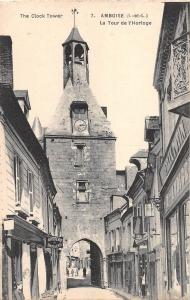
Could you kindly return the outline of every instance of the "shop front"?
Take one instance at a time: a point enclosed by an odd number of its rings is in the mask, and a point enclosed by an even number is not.
[[[166,267],[167,271],[167,283],[169,299],[190,299],[190,206],[189,183],[189,161],[188,150],[183,156],[181,161],[175,171],[175,173],[169,185],[163,194],[163,206],[164,216],[163,218],[165,226],[165,240],[167,263]]]
[[[109,287],[116,288],[114,289],[119,289],[123,288],[123,258],[122,254],[110,254],[108,257],[108,281]]]
[[[147,250],[147,241],[144,241],[143,243],[139,245],[138,250],[138,267],[137,271],[138,277],[138,295],[143,297],[146,296],[147,296],[148,279],[147,266],[148,257]]]
[[[151,300],[157,299],[157,286],[156,281],[157,283],[156,268],[156,256],[155,251],[153,251],[148,254],[148,279],[149,295]]]
[[[5,248],[4,255],[3,259],[7,262],[7,267],[5,272],[7,272],[4,276],[4,280],[6,280],[7,292],[5,290],[5,299],[16,299],[19,297],[24,297],[27,299],[39,299],[39,286],[38,253],[38,248],[42,248],[44,245],[45,237],[45,233],[40,230],[35,226],[17,215],[13,215],[8,217],[4,222],[4,244]]]
[[[46,284],[45,291],[46,292],[42,293],[41,298],[44,300],[52,300],[57,298],[57,294],[61,291],[60,274],[60,249],[63,248],[63,239],[64,238],[50,235],[46,237],[46,243],[43,251],[44,253],[45,264]]]
[[[36,300],[49,298],[47,300],[56,299],[60,289],[60,250],[63,246],[63,238],[49,235],[24,219],[16,215],[11,216],[8,216],[4,223],[4,237],[3,241],[4,243],[3,260],[6,266],[3,277],[4,293],[4,299],[23,299],[21,298]]]
[[[128,252],[128,253],[124,255],[123,265],[124,273],[124,277],[123,275],[124,281],[124,289],[127,293],[131,294],[135,294],[136,287],[135,284],[135,253],[133,252]]]

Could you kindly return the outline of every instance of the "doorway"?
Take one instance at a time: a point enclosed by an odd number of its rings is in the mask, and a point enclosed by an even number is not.
[[[67,287],[72,288],[82,286],[95,286],[102,287],[103,278],[102,255],[100,248],[93,242],[87,239],[83,239],[74,243],[70,250],[69,255],[67,258],[67,265],[66,269],[67,277]]]

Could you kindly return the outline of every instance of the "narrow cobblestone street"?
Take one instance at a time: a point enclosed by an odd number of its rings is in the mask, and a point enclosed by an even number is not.
[[[80,287],[76,288],[72,288],[67,290],[64,300],[122,300],[123,298],[115,294],[111,291],[110,290],[92,287]]]

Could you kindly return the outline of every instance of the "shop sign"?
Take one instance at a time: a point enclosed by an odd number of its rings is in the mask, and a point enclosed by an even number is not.
[[[145,203],[145,217],[154,217],[154,212],[152,206],[152,204],[150,203]]]
[[[190,121],[182,118],[179,122],[179,123],[175,131],[172,139],[165,156],[160,170],[160,175],[162,183],[163,184],[164,184],[167,177],[172,168],[173,165],[185,142],[187,137],[189,134],[189,125],[188,122]]]
[[[53,247],[54,248],[63,248],[63,237],[52,236],[48,236],[50,237],[47,237],[47,246],[45,247],[49,248]]]
[[[5,220],[4,223],[4,230],[14,230],[14,220],[10,219],[11,220]]]
[[[175,199],[177,199],[179,194],[184,190],[189,183],[189,157],[188,156],[181,167],[178,172],[171,186],[165,195],[164,200],[164,205],[165,209],[169,208],[175,201]]]
[[[142,245],[139,246],[139,250],[147,250],[147,245],[140,244]]]

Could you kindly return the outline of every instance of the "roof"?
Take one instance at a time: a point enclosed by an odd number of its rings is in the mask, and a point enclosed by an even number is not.
[[[77,27],[73,27],[69,35],[63,44],[63,47],[66,43],[67,44],[71,42],[76,42],[85,43],[87,45],[87,49],[89,49],[87,44],[81,36],[79,32]]]
[[[29,99],[28,90],[14,90],[15,97],[18,99],[20,99],[24,100],[29,110],[31,109],[30,103]]]
[[[145,169],[138,171],[132,184],[126,194],[126,196],[131,197],[133,200],[135,197],[135,195],[138,191],[139,190],[144,187],[143,186],[144,182],[145,174],[146,169]]]
[[[122,212],[121,213],[121,221],[124,221],[125,217],[127,217],[130,213],[132,216],[133,212],[133,206],[129,206],[131,207],[124,207]]]
[[[162,80],[165,73],[165,70],[168,58],[170,51],[171,42],[173,41],[177,22],[180,9],[185,2],[168,2],[164,4],[164,9],[161,28],[160,33],[155,66],[153,84],[155,88],[159,88],[158,87]]]
[[[125,175],[126,174],[126,170],[116,170],[116,174],[119,175]]]
[[[96,137],[98,139],[116,139],[112,130],[111,127],[110,121],[107,119],[93,94],[89,86],[84,84],[80,86],[80,91],[78,87],[72,86],[72,84],[67,84],[59,101],[54,113],[53,114],[45,131],[45,136],[48,137],[48,136],[55,137],[61,136],[67,138],[72,138],[74,137],[71,124],[71,107],[74,99],[81,99],[79,103],[86,103],[88,106],[88,116],[91,121],[90,126],[90,135],[87,135],[85,131],[75,136],[84,138],[92,138]]]
[[[21,109],[15,96],[11,88],[0,85],[0,105],[1,113],[5,119],[9,122],[23,142],[32,155],[36,161],[42,168],[43,175],[45,176],[53,194],[55,195],[56,191],[52,177],[50,172],[49,163],[44,151],[38,141],[34,133]]]
[[[148,156],[148,150],[144,149],[142,149],[140,150],[130,157],[133,158],[147,158]]]
[[[120,214],[121,214],[121,208],[116,208],[116,209],[110,212],[106,215],[105,214],[104,219],[106,219],[113,215]]]

